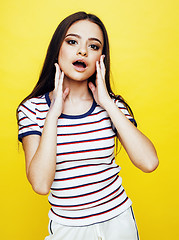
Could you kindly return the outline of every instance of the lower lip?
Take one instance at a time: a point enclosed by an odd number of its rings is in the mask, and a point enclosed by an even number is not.
[[[84,72],[87,68],[88,67],[83,68],[85,67],[81,67],[74,65],[72,66],[74,67],[76,71],[80,72]]]

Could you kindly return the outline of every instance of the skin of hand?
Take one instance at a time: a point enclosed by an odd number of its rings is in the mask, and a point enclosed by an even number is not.
[[[55,175],[56,163],[56,148],[57,126],[57,121],[63,110],[64,102],[70,91],[67,87],[63,92],[63,85],[64,73],[60,71],[59,65],[55,64],[56,69],[55,80],[55,87],[51,96],[51,105],[47,115],[41,137],[36,135],[30,135],[23,138],[23,147],[25,152],[27,177],[35,192],[42,194],[48,194]],[[158,165],[158,160],[155,149],[153,145],[148,138],[143,135],[125,116],[114,103],[108,94],[105,82],[105,75],[104,56],[102,55],[100,59],[100,63],[96,61],[96,68],[97,72],[96,77],[96,87],[90,81],[89,86],[93,94],[95,101],[107,111],[118,132],[118,137],[134,165],[145,172],[152,172]]]
[[[54,116],[59,117],[63,110],[64,102],[70,91],[70,90],[71,89],[67,88],[63,91],[63,84],[64,76],[64,72],[61,72],[61,71],[58,64],[56,62],[55,64],[56,69],[55,78],[54,85],[55,85],[54,89],[52,93],[52,98],[51,105],[49,110],[49,114],[53,114]]]
[[[95,100],[98,104],[104,108],[105,108],[105,103],[109,102],[111,99],[109,95],[106,87],[105,78],[105,74],[104,55],[101,55],[100,60],[100,62],[97,61],[96,64],[96,68],[97,72],[96,77],[96,88],[95,85],[91,82],[89,82],[89,87],[91,90],[93,94]]]
[[[89,87],[93,94],[95,101],[102,107],[107,111],[113,123],[117,130],[117,136],[122,144],[128,155],[133,164],[144,172],[150,172],[154,171],[157,167],[159,162],[155,148],[150,140],[135,127],[125,116],[118,108],[112,100],[108,94],[105,82],[105,73],[104,58],[103,54],[100,59],[100,63],[96,61],[96,67],[97,71],[96,78],[96,88],[93,83],[89,82]]]
[[[63,109],[63,105],[66,98],[69,93],[69,88],[66,88],[63,92],[63,83],[64,73],[60,71],[59,65],[55,63],[56,71],[54,82],[55,87],[51,96],[52,98],[52,103],[48,112],[43,129],[42,136],[33,135],[25,136],[22,140],[24,150],[25,154],[26,166],[26,171],[27,177],[33,188],[36,193],[44,195],[48,193],[52,184],[55,175],[56,165],[56,149],[57,127],[57,121],[59,116],[60,116]]]

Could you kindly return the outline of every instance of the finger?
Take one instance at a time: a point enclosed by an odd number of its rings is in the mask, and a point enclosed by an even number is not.
[[[102,75],[101,70],[99,64],[99,63],[97,60],[96,62],[97,75],[97,79],[100,80],[102,80]],[[97,80],[96,83],[98,86],[98,82]]]
[[[101,55],[100,59],[100,63],[101,73],[104,81],[105,78],[105,74],[106,70],[105,68],[104,61],[105,55]]]
[[[62,88],[63,84],[64,76],[64,72],[62,70],[59,81],[59,84]]]
[[[65,100],[68,95],[70,91],[70,89],[68,88],[66,88],[63,93],[63,99]]]
[[[55,85],[55,89],[57,89],[59,82],[60,71],[59,67],[57,63],[54,64],[56,69],[55,78],[55,82],[54,80]]]
[[[92,92],[93,93],[94,93],[96,88],[94,84],[92,82],[88,82],[90,83],[88,84],[90,89]]]

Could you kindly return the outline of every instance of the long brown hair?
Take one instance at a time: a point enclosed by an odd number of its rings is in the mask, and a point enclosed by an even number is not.
[[[123,102],[126,107],[131,115],[132,117],[133,115],[132,111],[129,106],[120,95],[116,96],[113,92],[110,85],[110,63],[109,42],[108,35],[105,27],[101,20],[96,16],[92,14],[88,14],[85,12],[77,12],[67,17],[59,24],[52,37],[50,44],[49,44],[47,52],[43,66],[40,74],[39,79],[36,85],[32,91],[19,105],[19,106],[25,102],[27,100],[31,98],[40,96],[44,94],[53,90],[54,88],[54,81],[55,73],[56,69],[55,68],[54,63],[57,62],[60,49],[63,41],[65,37],[66,33],[71,25],[76,22],[82,20],[87,20],[92,22],[98,25],[102,31],[103,32],[104,44],[102,55],[103,53],[105,56],[104,62],[106,70],[105,80],[107,89],[110,96]],[[87,80],[92,82],[95,83],[96,73],[95,73]]]

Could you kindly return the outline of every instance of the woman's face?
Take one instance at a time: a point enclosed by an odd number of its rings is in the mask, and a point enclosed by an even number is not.
[[[102,53],[104,43],[102,31],[98,25],[94,23],[87,20],[80,20],[71,25],[67,32],[59,52],[58,61],[60,68],[64,73],[66,78],[75,80],[80,81],[86,80],[95,73],[96,69],[96,61],[99,61],[100,57]]]

